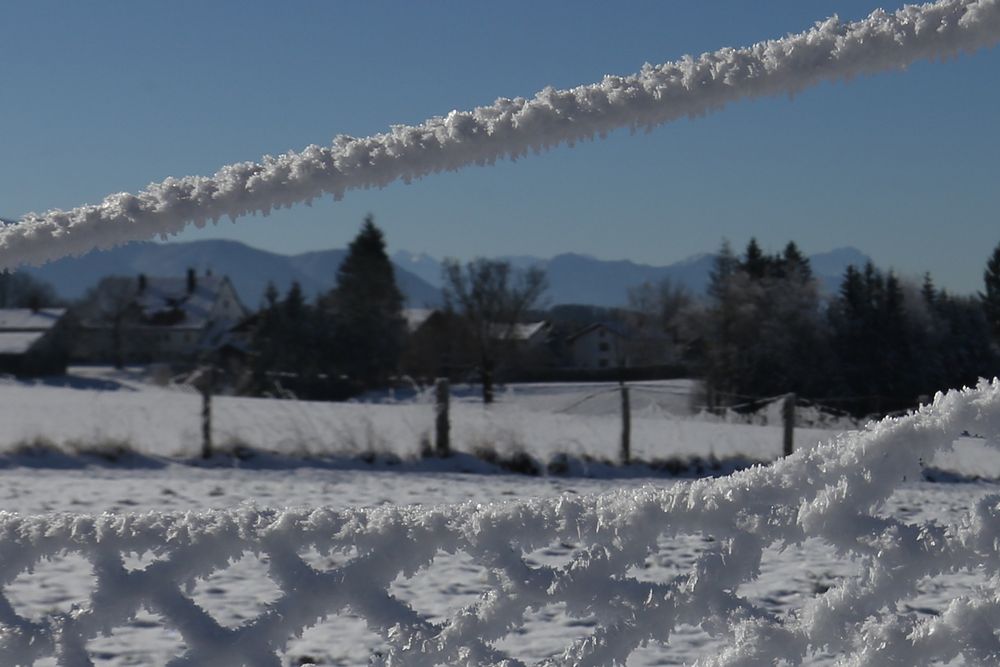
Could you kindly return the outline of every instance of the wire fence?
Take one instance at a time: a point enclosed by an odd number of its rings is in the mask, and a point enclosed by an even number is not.
[[[924,617],[908,612],[923,586],[963,572],[985,582],[1000,574],[1000,498],[985,496],[954,527],[884,516],[879,510],[892,493],[928,459],[965,431],[978,430],[1000,439],[1000,381],[973,390],[954,392],[907,418],[886,420],[828,445],[725,478],[590,496],[563,496],[557,499],[409,508],[262,510],[250,507],[197,513],[22,516],[0,512],[0,582],[8,584],[44,559],[79,556],[92,570],[93,591],[74,609],[27,615],[0,589],[0,665],[27,665],[52,657],[59,667],[91,667],[96,664],[92,643],[98,635],[124,631],[141,608],[156,612],[156,622],[177,632],[182,647],[164,663],[172,667],[214,664],[280,667],[289,641],[328,616],[355,615],[380,638],[380,649],[369,657],[371,665],[623,665],[641,646],[658,645],[669,657],[672,638],[680,626],[698,626],[715,640],[698,662],[712,667],[776,664],[811,664],[816,657],[839,655],[840,664],[874,667],[889,664],[997,664],[1000,648],[994,632],[1000,601],[990,587],[957,596],[938,614]],[[819,541],[853,566],[849,575],[807,598],[790,614],[777,614],[749,593],[770,550]],[[192,585],[248,555],[261,559],[276,596],[233,626],[224,624],[190,597]],[[472,602],[432,620],[391,585],[438,567],[441,554],[461,554],[484,571],[485,591]],[[562,650],[537,662],[524,657],[524,628],[534,609],[554,607],[579,622],[582,637],[561,636]],[[664,544],[687,535],[701,536],[705,546],[674,575],[653,581],[638,576]],[[539,564],[531,555],[554,545],[569,547],[565,561]],[[152,555],[140,565],[128,566],[127,555]],[[330,646],[352,641],[351,636],[328,636]],[[309,552],[338,556],[317,563]]]

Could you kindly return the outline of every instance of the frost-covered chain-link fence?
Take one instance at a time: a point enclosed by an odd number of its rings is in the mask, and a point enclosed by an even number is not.
[[[998,664],[1000,596],[992,586],[973,597],[955,600],[938,616],[924,621],[896,610],[928,579],[958,571],[977,571],[985,581],[1000,573],[1000,494],[983,498],[959,525],[911,524],[878,512],[899,483],[919,476],[921,464],[965,432],[1000,443],[1000,381],[950,393],[912,415],[884,421],[775,463],[722,478],[600,495],[482,505],[356,509],[259,510],[249,508],[201,513],[31,517],[0,513],[0,576],[5,586],[44,558],[78,553],[92,563],[97,586],[86,606],[34,620],[18,615],[8,598],[0,596],[0,665],[26,665],[51,654],[64,667],[91,665],[87,641],[124,624],[143,607],[180,632],[186,648],[170,665],[278,665],[287,640],[329,615],[353,614],[383,637],[387,650],[372,657],[373,665],[522,665],[522,660],[497,646],[499,640],[519,631],[531,609],[562,602],[568,615],[597,618],[595,630],[543,664],[606,665],[621,663],[648,641],[669,644],[674,628],[689,623],[725,640],[724,648],[702,658],[703,665],[801,664],[820,651],[834,653],[849,665],[924,665],[963,656],[967,664]],[[857,575],[810,599],[792,614],[775,614],[739,594],[739,586],[756,579],[765,547],[801,544],[817,537],[857,564]],[[249,552],[259,555],[282,594],[258,615],[237,627],[224,627],[185,593],[193,582],[220,569]],[[432,567],[441,552],[466,554],[487,572],[488,590],[477,602],[435,623],[390,592],[391,582]],[[647,582],[633,576],[663,541],[692,533],[714,537],[689,571],[668,581]],[[565,565],[536,565],[527,555],[554,542],[579,545]],[[305,553],[338,554],[326,570]],[[126,557],[153,556],[146,566],[129,569]],[[330,643],[351,640],[331,635]]]

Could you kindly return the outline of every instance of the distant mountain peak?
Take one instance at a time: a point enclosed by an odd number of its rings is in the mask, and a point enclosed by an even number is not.
[[[714,261],[715,253],[702,252],[704,253],[697,253],[689,256],[675,263],[674,266],[688,266],[698,264],[710,259]]]
[[[52,284],[60,295],[67,298],[76,298],[106,275],[135,275],[141,272],[151,276],[183,275],[189,266],[201,272],[209,268],[217,275],[228,275],[245,303],[252,308],[258,305],[268,282],[272,281],[283,294],[293,281],[298,281],[307,294],[317,294],[333,286],[337,269],[346,254],[344,249],[311,251],[290,256],[255,248],[234,240],[208,239],[173,243],[135,243],[74,258],[68,258],[26,271]],[[584,253],[566,252],[545,260],[529,255],[498,257],[518,268],[537,266],[547,271],[549,289],[544,296],[547,303],[554,305],[571,303],[610,307],[625,306],[629,289],[645,283],[657,284],[666,279],[697,294],[704,294],[715,255],[711,253],[695,254],[674,263],[661,266],[637,263],[627,259],[603,260]],[[427,253],[400,250],[392,253],[397,279],[410,307],[435,307],[441,303],[442,262]],[[848,246],[809,256],[815,274],[826,292],[835,292],[847,264],[862,265],[870,259],[857,248]]]
[[[243,302],[253,309],[260,303],[268,283],[273,282],[283,295],[293,282],[298,282],[307,295],[316,295],[333,287],[340,264],[346,254],[344,249],[317,251],[290,256],[255,248],[235,240],[207,239],[194,241],[167,243],[141,242],[63,259],[38,267],[25,268],[26,272],[52,284],[61,297],[76,299],[106,275],[134,276],[142,272],[150,276],[183,276],[189,267],[200,272],[209,269],[216,275],[229,277]],[[440,291],[404,267],[396,264],[396,281],[410,306],[438,305],[441,299]]]

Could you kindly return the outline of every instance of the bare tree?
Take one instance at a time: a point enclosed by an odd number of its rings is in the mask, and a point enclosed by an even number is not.
[[[443,267],[445,308],[459,312],[468,327],[479,357],[479,367],[482,383],[483,400],[486,404],[493,402],[493,373],[499,357],[512,342],[518,324],[527,312],[536,304],[547,287],[546,275],[542,269],[513,270],[509,262],[479,258],[463,266],[455,260],[445,260]]]
[[[0,308],[29,308],[36,310],[59,305],[60,301],[53,287],[47,283],[22,272],[13,272],[6,269],[0,271]]]
[[[84,325],[110,330],[111,338],[111,349],[114,365],[120,369],[124,364],[127,343],[135,343],[127,340],[128,335],[138,322],[140,317],[140,311],[136,300],[138,295],[138,283],[134,279],[118,276],[110,276],[104,278],[84,296],[77,309],[79,318]]]
[[[683,285],[675,284],[667,277],[657,284],[647,282],[628,290],[628,310],[626,319],[633,333],[629,348],[629,355],[635,363],[653,365],[677,361],[683,354],[683,348],[693,336],[691,322],[695,305],[694,300]]]

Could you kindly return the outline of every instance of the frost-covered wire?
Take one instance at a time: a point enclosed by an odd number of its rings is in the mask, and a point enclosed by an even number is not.
[[[798,91],[823,81],[842,79],[906,66],[920,59],[940,58],[994,44],[1000,39],[1000,0],[940,0],[932,4],[906,6],[893,13],[878,10],[862,21],[844,23],[835,17],[819,22],[808,31],[742,48],[728,48],[659,65],[645,65],[638,74],[605,77],[601,82],[565,90],[546,88],[531,98],[502,99],[471,111],[453,111],[415,126],[395,125],[388,132],[362,138],[337,136],[330,147],[310,146],[302,151],[224,166],[212,177],[193,176],[167,179],[140,192],[111,194],[98,204],[25,216],[19,224],[0,227],[0,267],[39,263],[132,241],[176,234],[190,223],[201,226],[224,217],[236,218],[313,200],[330,193],[339,200],[348,190],[385,186],[399,179],[408,182],[433,173],[520,157],[599,136],[621,127],[648,129],[680,118],[700,116],[738,100]]]
[[[25,665],[54,654],[60,667],[93,665],[86,646],[90,638],[126,623],[144,606],[180,633],[186,648],[169,665],[280,665],[279,653],[290,639],[330,614],[359,615],[388,645],[372,665],[523,665],[521,659],[498,647],[499,640],[519,631],[533,608],[562,603],[568,615],[595,619],[595,631],[541,665],[622,665],[633,651],[649,641],[669,644],[674,627],[693,624],[727,643],[700,660],[702,667],[808,663],[813,651],[832,652],[845,667],[944,664],[962,655],[966,664],[998,664],[1000,647],[996,634],[1000,597],[992,588],[951,602],[941,615],[924,621],[897,611],[926,579],[953,572],[976,571],[988,578],[1000,574],[1000,494],[983,498],[958,525],[916,524],[882,516],[879,510],[902,481],[919,477],[921,463],[969,429],[985,434],[994,445],[1000,442],[1000,380],[935,397],[933,404],[903,418],[889,419],[774,463],[721,478],[602,494],[484,505],[283,510],[238,509],[179,514],[165,513],[33,516],[0,513],[0,585],[5,586],[42,559],[73,552],[91,561],[97,582],[89,603],[68,612],[25,618],[0,594],[0,665]],[[809,539],[820,539],[857,564],[857,575],[806,601],[797,613],[779,617],[739,594],[740,585],[755,580],[766,547],[800,544]],[[249,551],[262,557],[282,594],[259,614],[236,627],[224,627],[183,592],[189,584],[229,565]],[[432,567],[439,552],[466,554],[487,572],[485,594],[475,603],[433,623],[389,590],[393,581]],[[714,539],[688,572],[661,582],[640,581],[631,574],[666,540],[682,535],[707,535]],[[564,566],[533,565],[529,553],[559,543],[579,545]],[[340,554],[340,565],[317,569],[302,557],[309,549]],[[122,555],[150,553],[156,558],[142,569],[126,569]]]
[[[594,399],[602,396],[620,393],[620,388],[612,388],[591,393],[581,398],[575,400],[568,405],[555,411],[556,414],[564,414],[568,413],[587,402]]]

